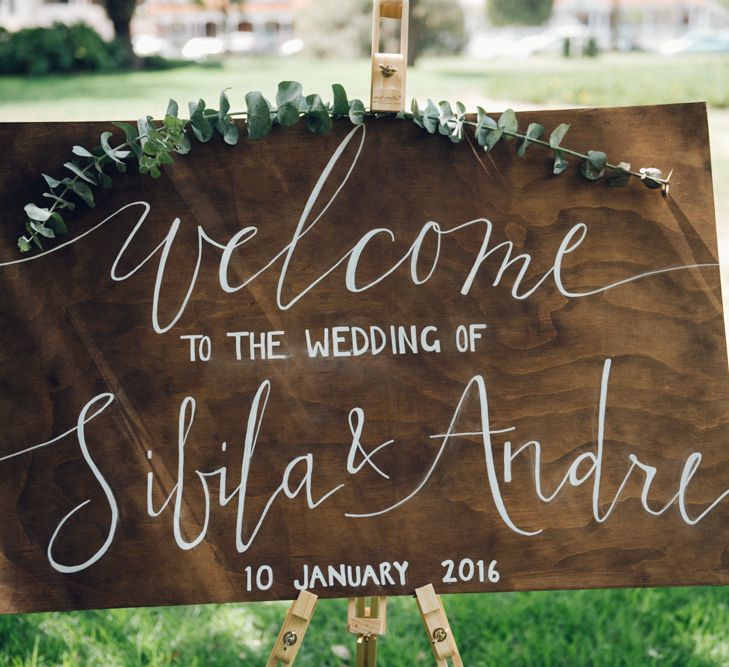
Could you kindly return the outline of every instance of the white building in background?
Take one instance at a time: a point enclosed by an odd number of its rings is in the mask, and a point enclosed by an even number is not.
[[[303,0],[245,0],[239,3],[234,0],[141,0],[132,23],[132,31],[135,38],[153,38],[168,45],[166,55],[178,55],[184,44],[192,38],[216,37],[227,43],[230,51],[275,52],[282,44],[294,38],[294,18]],[[49,26],[56,22],[71,24],[81,22],[88,24],[107,40],[113,38],[113,27],[98,0],[0,0],[0,27],[13,31],[28,27]]]
[[[229,0],[143,0],[137,10],[133,26],[135,35],[149,35],[166,40],[178,48],[193,38],[218,38],[228,40],[231,50],[248,51],[263,53],[276,51],[281,45],[294,37],[294,19],[302,0],[245,0],[241,3]]]
[[[107,17],[104,8],[91,0],[0,0],[0,27],[13,31],[28,27],[46,27],[58,22],[66,24],[72,24],[82,22],[88,24],[106,39],[111,39],[113,35],[113,26]]]
[[[478,0],[460,0],[468,16],[467,23],[470,35],[467,51],[471,56],[479,58],[500,58],[518,60],[537,54],[559,55],[564,52],[567,42],[572,54],[581,54],[593,39],[602,51],[616,47],[622,50],[640,49],[657,52],[677,38],[690,33],[696,36],[709,34],[726,41],[725,34],[729,34],[729,8],[717,0],[553,0],[553,13],[547,24],[540,26],[511,26],[496,28],[489,24],[483,3]]]
[[[584,26],[590,35],[594,36],[601,47],[608,48],[613,44],[613,23],[617,28],[617,34],[622,45],[653,49],[662,42],[690,32],[702,30],[720,30],[729,28],[729,10],[716,0],[554,0],[554,9],[551,23],[560,25],[569,24]]]

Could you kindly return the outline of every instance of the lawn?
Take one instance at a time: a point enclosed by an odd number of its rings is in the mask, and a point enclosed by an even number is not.
[[[610,106],[707,100],[714,108],[729,108],[729,56],[696,56],[671,59],[642,54],[627,54],[588,59],[540,58],[520,62],[469,60],[462,58],[421,59],[408,73],[408,95],[422,98],[461,99],[470,106],[485,101],[497,106],[501,100],[542,105]],[[141,115],[162,113],[170,96],[182,103],[201,97],[214,102],[223,88],[232,87],[231,95],[242,97],[247,90],[258,89],[272,97],[278,80],[300,80],[307,91],[329,95],[331,82],[343,83],[352,96],[366,100],[369,95],[369,60],[349,61],[314,61],[303,59],[256,58],[231,60],[220,66],[194,66],[167,71],[64,77],[0,77],[0,120],[31,120],[135,118]]]
[[[619,666],[666,665],[703,667],[729,665],[729,589],[728,588],[589,591],[448,596],[445,603],[466,665],[592,665]],[[422,60],[409,74],[409,96],[461,99],[472,109],[478,103],[497,111],[505,106],[622,105],[708,100],[719,220],[729,221],[729,120],[729,57],[666,59],[640,54],[575,60],[545,58],[516,63],[468,61],[464,59]],[[0,617],[0,667],[56,665],[201,665],[263,665],[285,612],[285,603],[101,611]],[[329,62],[298,60],[250,59],[229,62],[220,67],[190,67],[165,72],[38,78],[0,78],[0,121],[131,118],[163,112],[170,96],[183,103],[201,96],[214,103],[221,89],[233,85],[231,96],[240,108],[244,92],[258,88],[271,96],[279,79],[300,79],[308,92],[328,93],[331,82],[343,82],[351,96],[368,97],[369,61]],[[340,656],[353,648],[353,639],[345,633],[346,604],[342,601],[321,601],[297,663],[301,667],[321,667],[353,664]],[[413,599],[391,599],[388,635],[381,642],[382,667],[402,667],[433,663]]]
[[[447,596],[445,604],[466,667],[587,665],[609,667],[653,665],[701,667],[729,665],[729,594],[723,588],[623,590]],[[129,665],[223,667],[239,664],[251,667],[264,666],[287,605],[273,604],[222,605],[44,614],[0,618],[0,667],[39,667],[44,665],[120,667]],[[297,667],[340,667],[354,663],[345,656],[354,652],[354,638],[346,633],[346,601],[321,600],[296,663]],[[435,664],[413,598],[391,598],[388,610],[388,633],[380,642],[379,663],[384,667],[409,667]]]

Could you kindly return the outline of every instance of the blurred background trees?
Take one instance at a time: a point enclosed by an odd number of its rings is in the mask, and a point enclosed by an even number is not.
[[[115,38],[120,46],[126,54],[130,64],[134,64],[136,60],[132,44],[131,22],[137,5],[137,0],[103,0],[103,4],[107,14],[113,26]]]
[[[322,0],[305,7],[298,15],[296,23],[297,32],[311,54],[320,57],[361,57],[369,55],[371,46],[372,0]],[[458,0],[410,0],[409,64],[413,64],[420,55],[444,55],[461,53],[467,41],[467,34],[463,10]],[[383,38],[386,51],[398,51],[398,22],[392,21],[390,25],[383,26]]]
[[[412,66],[420,55],[456,55],[462,52],[467,42],[467,34],[463,9],[459,2],[455,0],[410,0],[410,29],[408,61]]]
[[[542,25],[550,18],[553,6],[553,0],[487,0],[487,9],[488,15],[494,25],[498,26],[509,25]]]

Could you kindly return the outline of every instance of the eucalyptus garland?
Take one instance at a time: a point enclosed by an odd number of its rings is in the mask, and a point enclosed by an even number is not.
[[[580,173],[589,181],[604,179],[610,186],[623,186],[636,177],[647,187],[668,192],[670,175],[666,178],[656,168],[643,168],[635,173],[627,163],[611,164],[605,152],[592,150],[584,154],[561,145],[571,125],[561,124],[552,130],[548,140],[543,139],[545,127],[532,122],[522,134],[515,111],[508,109],[495,121],[481,107],[477,107],[476,120],[468,120],[465,106],[457,101],[454,110],[446,100],[436,104],[430,99],[422,110],[414,99],[410,111],[396,114],[371,112],[359,99],[349,100],[341,84],[332,85],[333,101],[326,104],[318,94],[304,95],[300,82],[286,81],[278,84],[275,106],[256,90],[245,95],[246,111],[232,112],[226,89],[221,93],[217,110],[208,108],[204,100],[189,103],[189,119],[180,118],[178,104],[171,99],[163,120],[158,122],[150,116],[139,120],[136,127],[122,122],[112,123],[124,134],[124,141],[112,146],[115,135],[107,130],[100,135],[100,143],[96,148],[72,147],[73,159],[63,165],[68,172],[61,180],[43,174],[49,190],[42,195],[51,201],[46,208],[29,202],[25,207],[27,232],[17,240],[20,252],[29,252],[33,245],[42,250],[42,240],[69,233],[62,211],[73,211],[78,203],[94,208],[95,202],[94,187],[111,188],[114,182],[107,171],[114,168],[120,173],[127,172],[128,163],[136,164],[139,172],[159,178],[164,167],[174,163],[173,155],[186,155],[192,148],[191,136],[201,142],[208,142],[218,133],[226,144],[236,145],[241,135],[233,117],[244,116],[248,139],[257,140],[266,136],[274,125],[293,126],[302,119],[313,135],[331,131],[333,119],[347,118],[356,126],[369,117],[393,116],[411,121],[431,134],[445,135],[453,142],[463,142],[467,126],[472,128],[475,141],[486,151],[492,151],[502,139],[517,140],[516,153],[521,158],[532,144],[552,151],[554,160],[553,174],[562,174],[569,166],[567,155],[581,161]]]

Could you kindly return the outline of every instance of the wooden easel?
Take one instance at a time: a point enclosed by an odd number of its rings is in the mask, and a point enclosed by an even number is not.
[[[374,0],[372,37],[370,110],[378,112],[398,112],[405,110],[409,22],[409,0]],[[386,634],[386,619],[387,597],[370,597],[369,606],[365,597],[348,599],[347,631],[357,636],[355,667],[376,667],[378,636]],[[449,658],[454,667],[464,667],[440,597],[436,593],[431,583],[415,590],[415,596],[437,667],[448,667]],[[302,591],[289,609],[266,666],[266,667],[292,666],[313,616],[318,597],[310,592]],[[380,23],[383,18],[400,20],[400,48],[398,53],[380,53]]]
[[[406,78],[408,53],[409,15],[409,0],[374,0],[373,15],[371,66],[371,88],[370,107],[371,111],[394,112],[404,111],[406,100]],[[382,18],[400,20],[400,47],[398,53],[390,53],[380,52],[380,26]]]
[[[368,605],[366,598],[349,598],[347,621],[347,631],[356,635],[356,667],[376,667],[378,636],[386,633],[386,597],[371,597]],[[415,596],[437,667],[449,667],[449,659],[454,667],[464,667],[440,597],[436,593],[431,583],[415,590]],[[311,621],[318,596],[303,590],[292,604],[285,618],[266,667],[292,666]]]

